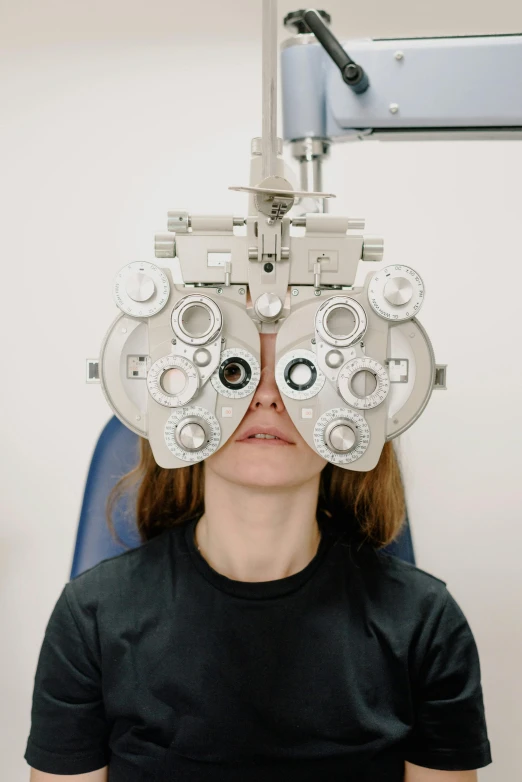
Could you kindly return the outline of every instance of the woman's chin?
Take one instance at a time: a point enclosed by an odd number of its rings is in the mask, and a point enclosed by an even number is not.
[[[233,457],[231,452],[223,453],[221,459],[218,451],[206,460],[209,468],[227,481],[243,485],[272,486],[292,485],[296,483],[303,472],[299,465],[298,460],[290,458],[285,454],[260,454],[256,448],[251,449],[247,446],[244,450],[251,454],[245,453],[238,457],[236,452]],[[281,451],[286,450],[274,448],[273,451]]]

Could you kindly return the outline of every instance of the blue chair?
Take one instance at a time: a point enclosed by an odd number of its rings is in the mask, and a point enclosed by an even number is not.
[[[122,424],[114,415],[102,431],[93,455],[85,488],[70,577],[72,579],[103,560],[120,554],[127,550],[113,539],[106,521],[106,503],[110,490],[121,477],[135,467],[139,460],[139,437]],[[130,548],[137,548],[141,543],[135,524],[129,523],[129,509],[120,505],[115,506],[113,516],[114,527],[118,537]],[[383,550],[408,562],[415,564],[412,539],[408,519],[400,536]]]

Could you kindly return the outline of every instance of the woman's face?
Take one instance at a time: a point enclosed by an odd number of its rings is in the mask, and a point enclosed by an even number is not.
[[[306,443],[299,433],[287,411],[275,380],[275,348],[276,334],[260,334],[261,358],[261,377],[249,408],[235,431],[221,448],[205,460],[205,469],[210,469],[228,481],[244,485],[281,487],[301,484],[319,474],[328,462]],[[270,441],[258,440],[239,441],[248,428],[255,426],[276,426],[292,444],[274,444]]]

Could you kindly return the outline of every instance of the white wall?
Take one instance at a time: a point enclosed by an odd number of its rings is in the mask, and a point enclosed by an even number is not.
[[[29,726],[33,678],[44,629],[61,588],[68,579],[86,474],[98,435],[111,414],[99,386],[85,384],[85,358],[97,355],[104,334],[117,313],[110,292],[115,271],[132,260],[154,260],[153,233],[165,230],[167,209],[182,207],[197,212],[244,213],[246,197],[228,190],[229,184],[248,184],[250,138],[260,134],[260,3],[251,1],[107,0],[92,2],[19,0],[1,5],[1,205],[3,381],[0,604],[2,636],[0,647],[2,776],[12,782],[28,780],[29,770],[23,758]],[[520,398],[519,317],[522,142],[365,143],[336,145],[325,171],[325,187],[339,195],[332,211],[367,217],[366,232],[385,236],[386,262],[409,264],[421,273],[428,293],[420,317],[434,345],[437,363],[448,363],[448,392],[435,392],[424,414],[399,440],[418,566],[445,580],[469,620],[480,651],[488,728],[495,762],[479,773],[480,781],[513,780],[522,774],[518,746],[522,731],[521,528],[520,450],[521,416],[515,404]],[[508,0],[480,6],[472,0],[442,0],[422,7],[413,0],[376,0],[359,4],[330,0],[326,5],[339,37],[521,32],[519,16]],[[279,16],[299,6],[283,0]]]

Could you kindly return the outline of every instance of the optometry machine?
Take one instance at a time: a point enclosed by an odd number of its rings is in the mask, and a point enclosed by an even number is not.
[[[358,264],[383,260],[383,239],[363,234],[364,219],[330,214],[325,206],[333,194],[322,192],[321,164],[332,143],[346,139],[521,138],[522,122],[522,35],[380,40],[350,40],[341,44],[331,33],[328,14],[310,9],[289,14],[284,22],[295,34],[281,46],[284,135],[300,168],[300,189],[296,191],[276,133],[277,37],[275,0],[263,0],[263,137],[253,140],[249,186],[230,188],[248,193],[248,215],[200,215],[180,209],[168,212],[167,232],[155,235],[155,260],[132,261],[117,272],[112,293],[119,312],[104,338],[99,358],[87,362],[88,382],[99,382],[114,413],[127,428],[149,440],[157,464],[165,468],[178,468],[207,458],[226,443],[247,411],[260,379],[260,333],[276,332],[276,382],[291,419],[306,442],[326,460],[349,470],[368,471],[376,466],[385,443],[406,431],[424,411],[434,389],[446,389],[446,366],[436,363],[431,341],[418,319],[426,292],[421,273],[397,262],[367,273],[363,286],[354,287]]]

